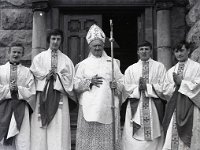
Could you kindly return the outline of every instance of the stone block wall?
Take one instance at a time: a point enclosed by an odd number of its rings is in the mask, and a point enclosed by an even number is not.
[[[189,0],[189,5],[190,9],[187,15],[186,16],[186,20],[187,24],[190,28],[187,35],[186,39],[189,43],[190,42],[194,43],[196,47],[199,47],[200,45],[200,1],[198,0]]]
[[[174,6],[171,10],[171,28],[170,26],[171,30],[171,45],[173,49],[175,45],[181,41],[184,40],[187,32],[187,26],[185,21],[186,9],[185,7],[181,6]],[[172,64],[173,66],[176,62],[175,56],[173,55],[173,51],[171,57],[172,55],[171,62],[172,60]]]
[[[187,26],[185,21],[186,9],[185,7],[176,6],[171,9],[171,37],[172,47],[173,47],[179,42],[182,40],[184,40],[187,32]]]
[[[25,48],[25,54],[23,58],[23,62],[26,66],[30,65],[31,56],[32,32],[32,16],[33,14],[31,6],[31,0],[0,0],[0,65],[5,63],[7,61],[9,45],[15,42],[18,42],[23,44]]]
[[[8,45],[14,42],[19,42],[23,44],[25,48],[25,55],[23,59],[26,65],[30,64],[31,57],[32,41],[32,18],[33,13],[32,11],[31,4],[32,0],[0,0],[0,65],[5,63],[7,59]],[[173,1],[180,4],[182,3],[184,4],[188,1],[190,9],[189,13],[188,13],[186,18],[187,24],[190,28],[190,29],[187,35],[187,40],[191,42],[195,42],[199,47],[200,43],[200,0],[178,0]],[[171,9],[171,29],[172,45],[173,47],[176,43],[185,38],[187,32],[185,19],[186,11],[185,7],[176,7],[176,6]]]

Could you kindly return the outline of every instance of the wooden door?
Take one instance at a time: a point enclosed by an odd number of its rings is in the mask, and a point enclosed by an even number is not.
[[[140,43],[142,41],[146,40],[150,42],[151,42],[153,50],[153,55],[152,57],[156,59],[155,55],[156,53],[154,49],[155,45],[154,27],[154,11],[152,7],[148,7],[146,8],[145,8],[143,12],[138,16],[138,43]]]
[[[65,39],[64,43],[63,52],[69,56],[75,65],[84,59],[88,56],[88,45],[85,38],[88,31],[91,25],[96,24],[101,27],[102,25],[102,16],[100,15],[64,15],[64,27],[63,25]]]
[[[138,43],[139,43],[145,40],[145,17],[144,13],[142,13],[137,17],[138,25]]]
[[[88,56],[88,45],[85,38],[88,31],[91,25],[96,24],[101,27],[102,27],[102,16],[100,15],[64,15],[63,18],[63,28],[64,34],[63,53],[70,57],[74,64],[75,65],[84,59]],[[78,106],[76,109],[70,112],[71,127],[72,149],[73,150],[75,149],[76,127],[77,128],[78,108]]]

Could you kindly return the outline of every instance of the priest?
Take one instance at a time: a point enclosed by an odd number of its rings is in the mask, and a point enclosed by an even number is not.
[[[34,57],[30,70],[33,72],[35,78],[37,94],[36,95],[37,100],[36,103],[36,109],[32,116],[31,125],[31,150],[71,150],[71,142],[69,110],[69,103],[76,99],[74,99],[73,86],[74,70],[74,66],[72,62],[69,57],[62,53],[59,49],[64,39],[62,30],[57,29],[53,29],[48,33],[47,40],[49,46],[48,50],[42,52]]]
[[[17,43],[13,43],[9,49],[9,61],[4,65],[0,66],[0,124],[0,150],[30,150],[30,115],[33,111],[35,102],[34,96],[36,91],[35,92],[35,87],[34,78],[32,74],[29,69],[21,64],[21,60],[24,54],[24,48],[22,44]]]
[[[184,41],[178,43],[174,49],[174,54],[178,62],[175,66],[168,70],[164,83],[163,89],[163,93],[168,101],[165,116],[163,122],[163,126],[166,136],[164,145],[162,150],[199,150],[200,144],[200,132],[199,130],[200,126],[199,122],[200,118],[200,110],[199,112],[200,104],[200,64],[188,58],[190,51],[190,44]]]
[[[162,121],[164,113],[164,107],[165,103],[164,98],[162,92],[163,83],[165,76],[166,70],[163,64],[154,60],[151,57],[152,51],[152,47],[151,42],[145,41],[140,43],[139,42],[137,53],[139,57],[139,61],[128,67],[125,72],[124,79],[124,89],[123,96],[128,102],[126,113],[125,122],[122,139],[123,150],[160,150],[163,145],[163,138]]]

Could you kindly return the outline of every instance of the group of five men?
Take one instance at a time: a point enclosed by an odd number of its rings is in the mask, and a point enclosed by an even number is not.
[[[124,75],[120,71],[119,63],[114,58],[114,76],[115,80],[112,80],[112,59],[104,52],[105,35],[101,28],[96,25],[92,25],[87,34],[86,39],[89,45],[90,52],[87,58],[74,67],[72,61],[58,49],[63,41],[63,32],[57,29],[50,32],[47,38],[50,48],[34,57],[30,69],[20,64],[20,61],[24,53],[24,49],[22,45],[18,44],[11,45],[9,51],[9,61],[4,65],[0,66],[0,150],[71,150],[70,118],[69,117],[69,103],[78,99],[79,107],[77,127],[76,146],[76,150],[112,150],[114,145],[116,150],[198,150],[200,146],[200,114],[199,110],[200,104],[200,65],[189,58],[189,45],[184,42],[177,45],[174,49],[174,53],[178,63],[167,72],[163,64],[151,59],[152,47],[151,43],[145,41],[138,45],[137,53],[139,57],[139,61],[127,68]],[[125,100],[128,101],[126,112],[124,130],[121,138],[120,117],[120,106]],[[112,105],[112,89],[114,93],[115,106]],[[115,131],[113,130],[113,122],[115,125]],[[113,118],[113,107],[115,109]],[[115,141],[113,146],[113,136]]]

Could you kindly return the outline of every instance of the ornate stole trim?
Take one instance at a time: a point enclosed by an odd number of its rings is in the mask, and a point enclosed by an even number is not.
[[[52,51],[51,54],[51,69],[55,70],[56,73],[58,61],[58,56],[57,51]]]
[[[178,67],[177,74],[183,78],[183,72],[185,64],[184,63],[180,63]]]
[[[173,150],[178,150],[179,144],[179,138],[177,130],[176,119],[176,109],[173,116],[175,116],[173,118],[172,129],[172,133],[171,148]]]
[[[47,100],[47,96],[48,98],[49,96],[54,99],[55,97],[55,101],[58,101],[56,100],[59,96],[59,100],[60,98],[60,93],[58,97],[57,91],[55,92],[54,93],[53,86],[53,82],[55,81],[49,81],[45,87],[45,89],[46,93],[41,93],[39,94],[40,99]],[[41,102],[40,100],[40,107],[38,109],[38,121],[43,121],[42,126],[45,127],[45,125],[48,125],[49,117],[47,122],[45,119],[48,118],[43,116],[45,114],[46,116],[48,115],[44,113],[46,113],[48,112],[44,112],[42,113],[41,110],[42,104],[43,106],[44,108],[45,106],[46,111],[48,111],[47,104],[43,104]],[[53,71],[57,72],[58,56],[58,52],[56,51],[51,51],[51,70],[55,70]],[[59,106],[58,107],[58,108],[62,108],[63,102],[58,102],[58,104],[55,104]],[[47,92],[50,90],[52,93]],[[52,94],[53,95],[48,95],[48,94]],[[56,97],[55,94],[56,93],[57,95]],[[50,89],[48,88],[52,88],[53,89]],[[58,106],[55,106],[56,108]],[[51,83],[51,87],[50,86]],[[42,114],[43,114],[42,116],[41,114]]]
[[[10,67],[10,84],[9,82],[10,86],[17,86],[17,65],[15,65],[11,64]],[[18,91],[11,91],[11,95],[12,99],[18,100]]]
[[[13,85],[17,85],[17,65],[12,65],[11,63],[10,68],[10,84]]]
[[[177,129],[176,116],[176,110],[175,108],[174,114],[172,128],[172,135],[171,146],[172,150],[178,150],[179,146],[179,137]],[[179,63],[178,69],[177,72],[178,75],[183,78],[184,63]]]
[[[152,137],[151,132],[152,134],[151,124],[150,113],[149,102],[149,98],[145,96],[145,92],[143,91],[141,92],[142,100],[142,110],[141,115],[144,116],[140,119],[142,119],[141,122],[143,123],[144,127],[144,134],[145,140],[152,140],[151,137]],[[143,62],[142,75],[142,76],[146,81],[147,84],[149,81],[149,62]]]
[[[51,69],[55,71],[56,72],[57,71],[58,57],[58,52],[56,51],[52,51],[51,54]],[[62,96],[61,96],[59,104],[59,108],[62,108],[63,106],[63,100]]]

